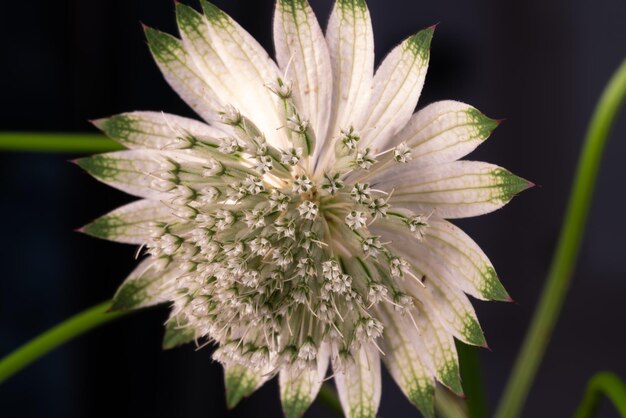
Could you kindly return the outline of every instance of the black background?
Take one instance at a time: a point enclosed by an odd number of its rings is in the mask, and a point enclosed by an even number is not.
[[[433,43],[430,69],[419,107],[439,99],[455,99],[471,103],[491,117],[508,118],[485,144],[469,158],[497,163],[541,185],[517,197],[510,205],[492,215],[459,222],[488,253],[516,304],[475,302],[491,351],[483,350],[481,356],[490,404],[494,408],[535,306],[553,250],[586,123],[605,82],[626,54],[626,3],[619,0],[574,1],[445,0],[441,1],[370,0],[378,62],[391,47],[418,29],[440,22]],[[160,110],[185,115],[193,115],[163,81],[148,52],[139,22],[175,33],[173,2],[166,0],[33,0],[1,2],[0,131],[94,131],[86,120],[130,110]],[[72,230],[132,198],[96,182],[66,160],[74,156],[2,152],[0,156],[0,356],[68,316],[109,297],[134,264],[132,248],[75,234]],[[166,309],[154,309],[137,314],[93,332],[57,350],[0,386],[0,417],[281,417],[276,384],[271,382],[229,414],[225,409],[221,369],[210,358],[210,348],[195,352],[192,346],[164,352],[159,349]],[[594,372],[608,368],[626,377],[624,297],[626,290],[623,157],[626,151],[626,117],[619,118],[601,173],[586,237],[568,301],[529,398],[523,417],[570,417],[581,396],[586,381]],[[272,1],[216,1],[271,51]],[[387,377],[379,416],[383,417],[419,416]],[[324,25],[332,0],[313,0],[313,5]],[[307,417],[328,416],[328,411],[315,404]],[[617,416],[607,402],[598,417]]]

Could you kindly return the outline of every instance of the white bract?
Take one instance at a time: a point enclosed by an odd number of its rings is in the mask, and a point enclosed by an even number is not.
[[[488,258],[470,238],[446,219],[476,216],[496,210],[530,184],[502,168],[482,162],[458,161],[484,141],[498,124],[467,104],[441,100],[413,114],[424,82],[434,27],[419,31],[394,48],[374,73],[373,35],[367,6],[363,0],[337,0],[324,35],[307,0],[278,0],[274,22],[276,62],[237,23],[210,3],[202,2],[203,14],[181,4],[176,5],[180,39],[150,28],[145,31],[154,58],[169,83],[205,122],[157,112],[131,112],[96,121],[96,126],[129,149],[78,160],[79,165],[101,181],[141,198],[87,225],[83,231],[94,236],[144,246],[146,257],[115,294],[114,308],[131,309],[167,302],[172,308],[164,343],[167,348],[189,341],[216,344],[215,358],[225,366],[228,403],[232,406],[275,375],[279,375],[282,402],[287,417],[300,416],[314,400],[330,363],[343,408],[348,417],[374,417],[380,400],[381,359],[406,395],[426,416],[433,417],[433,390],[436,380],[457,393],[462,393],[454,337],[468,344],[485,345],[482,332],[466,294],[482,299],[508,300]]]

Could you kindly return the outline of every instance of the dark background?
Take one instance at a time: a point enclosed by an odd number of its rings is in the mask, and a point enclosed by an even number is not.
[[[516,304],[475,302],[492,351],[482,350],[481,358],[492,411],[501,392],[537,300],[555,243],[586,123],[604,83],[626,55],[626,3],[618,0],[573,1],[440,0],[436,1],[370,0],[378,61],[394,45],[418,29],[440,22],[433,44],[430,70],[419,107],[439,99],[455,99],[471,103],[492,117],[508,119],[471,158],[497,163],[542,186],[523,193],[504,209],[488,216],[460,222],[488,253]],[[161,110],[184,115],[192,114],[163,81],[148,52],[139,22],[174,33],[174,4],[168,0],[33,0],[4,2],[0,11],[1,51],[0,80],[0,131],[94,131],[86,120],[130,110]],[[131,198],[98,183],[66,161],[74,156],[2,152],[0,156],[0,266],[0,356],[72,314],[110,297],[134,264],[134,248],[81,236],[72,230]],[[192,346],[164,352],[160,348],[166,309],[144,311],[97,330],[57,350],[0,386],[0,416],[5,417],[281,417],[276,383],[271,382],[229,414],[225,410],[221,369],[210,360],[210,348],[195,352]],[[626,152],[626,117],[621,116],[604,160],[587,233],[570,295],[524,412],[524,417],[570,417],[591,374],[608,368],[626,377],[624,297],[626,286],[623,159]],[[272,1],[216,1],[271,51]],[[388,378],[384,385],[380,417],[419,416]],[[331,0],[312,1],[324,25],[329,12]],[[328,416],[324,408],[315,404],[307,417]],[[617,417],[607,402],[598,416]]]

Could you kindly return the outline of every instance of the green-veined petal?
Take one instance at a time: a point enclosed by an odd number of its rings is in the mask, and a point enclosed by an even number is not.
[[[176,265],[176,263],[172,263],[166,258],[155,259],[151,257],[142,261],[121,285],[114,296],[113,300],[112,309],[117,310],[124,310],[141,308],[156,305],[171,300],[175,287],[175,279],[182,273]]]
[[[230,409],[234,408],[242,399],[249,396],[267,381],[271,376],[236,363],[224,364],[224,376],[225,382],[227,407]]]
[[[379,223],[371,228],[372,232],[381,235],[396,255],[400,256],[408,262],[415,277],[407,275],[401,284],[405,291],[419,300],[435,315],[451,334],[468,344],[480,346],[486,346],[485,339],[474,309],[467,297],[463,292],[457,278],[444,260],[437,256],[432,255],[424,248],[426,239],[419,241],[407,230],[385,224]]]
[[[277,60],[281,69],[285,73],[286,79],[293,81],[293,100],[304,117],[309,119],[317,138],[316,148],[318,152],[324,144],[331,109],[332,87],[332,72],[327,44],[316,17],[307,0],[277,0],[274,21],[274,40]]]
[[[285,129],[278,129],[285,126],[285,122],[281,117],[279,100],[270,90],[267,86],[281,76],[276,64],[256,40],[227,14],[208,1],[200,0],[206,18],[209,38],[211,42],[227,68],[231,69],[231,74],[245,94],[240,100],[245,101],[256,111],[247,115],[261,130],[266,136],[269,143],[276,147],[287,148],[289,144]]]
[[[225,106],[219,102],[216,95],[200,74],[193,61],[184,48],[180,40],[170,35],[151,28],[145,27],[145,33],[149,47],[156,62],[168,83],[191,108],[206,121],[215,121],[219,120],[218,112]]]
[[[286,366],[282,368],[279,374],[279,379],[280,393],[283,411],[286,418],[300,418],[313,402],[317,396],[326,374],[329,362],[329,351],[327,345],[323,344],[317,355],[317,368],[305,368],[303,369],[293,365]]]
[[[341,130],[346,130],[352,127],[360,129],[366,116],[366,112],[370,102],[374,64],[374,46],[372,26],[369,11],[364,0],[337,0],[335,4],[329,20],[326,32],[326,39],[330,55],[333,79],[333,93],[331,114],[327,136],[330,142],[337,138]],[[334,145],[329,142],[324,147],[321,153],[317,167],[321,169],[332,166],[334,157]]]
[[[351,360],[345,360],[345,368],[339,371],[333,359],[333,366],[335,370],[335,382],[342,407],[347,418],[375,418],[379,405],[381,394],[381,381],[380,356],[377,348],[370,344],[362,346],[358,351],[354,352]]]
[[[76,160],[78,165],[97,179],[106,184],[133,195],[154,200],[162,200],[168,202],[175,197],[176,185],[168,180],[172,170],[178,171],[177,176],[185,181],[185,185],[194,185],[198,186],[214,184],[222,184],[222,180],[216,180],[212,177],[204,177],[201,171],[204,165],[208,164],[211,157],[200,157],[184,150],[178,151],[167,151],[143,149],[123,151],[101,154]],[[225,160],[219,162],[226,166],[229,162]]]
[[[164,350],[168,350],[190,342],[195,341],[196,337],[194,328],[190,327],[184,319],[182,319],[175,315],[171,315],[166,324],[162,347]]]
[[[430,44],[434,30],[434,26],[423,30],[410,37],[392,50],[382,63],[374,76],[370,106],[363,136],[364,145],[370,145],[376,150],[392,136],[404,127],[411,117],[421,93],[427,71],[430,53]]]
[[[129,149],[141,149],[145,148],[160,149],[177,148],[178,139],[189,137],[201,138],[208,142],[216,143],[215,139],[227,136],[224,132],[216,128],[195,120],[165,113],[148,111],[137,111],[115,115],[108,118],[104,118],[93,121],[94,125],[100,129],[108,136]]]
[[[454,339],[439,320],[430,313],[429,310],[422,306],[418,302],[413,314],[418,328],[420,330],[424,344],[423,348],[429,353],[433,361],[434,373],[438,381],[460,396],[464,393],[461,385],[458,358]]]
[[[509,202],[515,195],[532,186],[532,183],[514,175],[505,169],[489,163],[467,161],[456,161],[450,163],[425,167],[422,171],[409,168],[381,175],[372,181],[372,187],[384,190],[395,190],[388,202],[393,206],[406,208],[425,215],[432,214],[442,218],[461,218],[477,216],[497,210]]]
[[[412,160],[409,164],[423,166],[429,164],[439,164],[458,160],[471,152],[486,139],[499,124],[497,120],[490,119],[471,106],[460,102],[447,100],[433,103],[415,113],[405,127],[386,144],[383,148],[405,142],[411,149],[411,156]]]
[[[426,364],[430,359],[428,354],[424,352],[422,338],[414,325],[406,315],[402,316],[392,311],[386,306],[381,304],[377,309],[384,324],[384,333],[380,343],[385,354],[382,359],[393,378],[406,396],[420,411],[427,418],[434,418],[434,375]]]
[[[154,226],[160,223],[165,224],[178,219],[171,208],[158,201],[144,199],[122,206],[84,226],[80,231],[92,236],[104,239],[123,243],[134,244],[143,244],[147,242]]]
[[[445,263],[455,276],[455,282],[463,291],[483,300],[491,300],[510,301],[510,297],[500,282],[493,266],[488,258],[476,243],[464,232],[459,228],[445,220],[431,219],[429,223],[429,227],[425,229],[425,239],[419,245],[429,248],[429,257],[438,259]]]

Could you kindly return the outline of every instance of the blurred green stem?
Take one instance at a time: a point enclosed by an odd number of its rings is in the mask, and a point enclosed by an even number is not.
[[[542,294],[529,329],[496,413],[495,418],[515,418],[519,416],[548,344],[565,298],[580,247],[595,184],[606,140],[618,111],[626,94],[626,59],[608,83],[598,103],[588,128],[557,247]]]
[[[339,416],[343,416],[342,408],[337,395],[327,382],[321,386],[318,396],[319,402],[323,404],[327,408]]]
[[[68,153],[87,153],[111,151],[124,149],[122,146],[100,134],[51,133],[31,133],[5,132],[0,134],[0,150],[17,151],[51,152]]]
[[[466,401],[469,418],[487,418],[487,406],[482,381],[480,364],[478,356],[478,352],[479,348],[467,345],[461,342],[457,342],[457,351],[458,351],[463,387],[466,397]]]
[[[626,386],[615,374],[608,372],[600,372],[593,376],[588,385],[585,395],[576,412],[573,418],[590,418],[594,416],[600,403],[601,396],[604,395],[612,402],[622,417],[626,418]]]
[[[88,309],[68,319],[40,335],[0,360],[0,384],[22,369],[54,349],[68,341],[98,326],[120,317],[126,312],[108,312],[111,306],[111,301],[107,301]]]
[[[120,311],[110,312],[111,301],[106,301],[82,312],[68,319],[40,335],[0,360],[0,384],[27,366],[54,349],[76,337],[92,329],[125,315],[131,311]],[[336,394],[326,383],[319,392],[319,399],[327,408],[342,416],[342,409]]]

